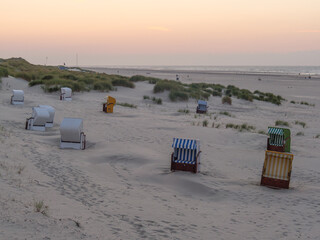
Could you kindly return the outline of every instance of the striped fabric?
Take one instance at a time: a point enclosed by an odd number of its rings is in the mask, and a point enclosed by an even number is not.
[[[174,162],[179,163],[194,164],[196,163],[197,147],[197,140],[185,139],[174,138],[173,141],[172,147],[174,148]]]
[[[269,126],[268,133],[270,135],[270,139],[269,143],[270,145],[279,146],[283,146],[284,144],[284,136],[283,129],[279,128],[270,128]]]
[[[197,149],[197,141],[195,140],[190,139],[186,139],[174,138],[173,141],[172,147],[174,148],[178,148],[189,149],[193,150]]]
[[[292,169],[293,154],[279,152],[269,151],[267,150],[265,154],[264,168],[262,175],[265,177],[276,179],[286,180],[290,180],[289,172],[290,173]]]

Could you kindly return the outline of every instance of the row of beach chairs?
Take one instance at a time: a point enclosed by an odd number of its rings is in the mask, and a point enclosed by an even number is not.
[[[290,130],[285,128],[269,127],[268,130],[267,148],[261,176],[261,185],[278,188],[289,188],[292,166],[293,156],[290,152],[291,139],[290,134]],[[200,140],[196,139],[192,139],[174,138],[172,145],[173,151],[171,155],[171,171],[187,171],[195,173],[200,172],[201,160]],[[60,148],[86,149],[86,136],[83,131],[83,120],[79,118],[64,118],[60,125]],[[44,131],[48,128],[53,126],[55,111],[53,107],[46,105],[41,105],[32,108],[32,116],[26,120],[26,130]],[[103,112],[109,113],[113,113],[113,108],[116,103],[116,99],[108,95],[105,103],[103,103]],[[24,94],[22,90],[13,90],[13,95],[11,98],[11,104],[23,104],[24,98]],[[72,101],[72,90],[69,88],[61,88],[60,100]],[[206,101],[199,100],[196,113],[206,113],[208,108]]]

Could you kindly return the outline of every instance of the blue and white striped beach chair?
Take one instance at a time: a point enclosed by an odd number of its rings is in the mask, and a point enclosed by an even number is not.
[[[184,171],[190,171],[196,173],[200,170],[200,142],[199,140],[187,139],[175,138],[174,137],[172,146],[174,150],[171,156],[171,171],[179,170]]]

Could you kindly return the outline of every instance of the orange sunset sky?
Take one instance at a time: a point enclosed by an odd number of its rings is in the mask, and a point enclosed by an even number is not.
[[[0,58],[22,57],[35,64],[45,64],[46,60],[49,65],[63,64],[76,65],[76,54],[80,65],[320,65],[320,0],[178,0],[27,0],[1,0],[0,9]]]

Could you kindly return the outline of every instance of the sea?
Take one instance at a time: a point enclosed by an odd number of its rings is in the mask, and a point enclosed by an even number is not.
[[[225,72],[248,73],[262,73],[266,74],[270,73],[279,74],[292,74],[297,75],[295,74],[308,75],[320,75],[320,66],[125,66],[121,66],[109,66],[106,68],[119,68],[138,69],[142,69],[172,71],[192,71],[215,72]]]

